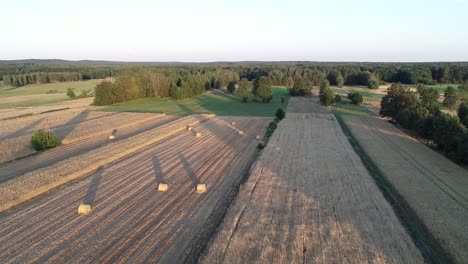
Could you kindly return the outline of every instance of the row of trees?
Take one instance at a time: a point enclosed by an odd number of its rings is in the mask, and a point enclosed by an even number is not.
[[[17,87],[32,84],[41,84],[54,82],[77,81],[82,80],[82,75],[77,72],[36,72],[32,73],[13,75],[7,75],[3,76],[4,85],[9,86],[13,86]]]
[[[391,117],[403,127],[413,131],[420,137],[433,141],[437,147],[450,158],[458,162],[468,164],[468,135],[467,128],[468,122],[467,118],[468,108],[465,103],[460,104],[457,117],[440,111],[440,104],[438,100],[439,95],[436,89],[419,86],[416,93],[400,84],[393,84],[388,90],[387,95],[382,98],[380,114]],[[446,101],[450,92],[446,90]]]
[[[183,70],[169,71],[165,69],[138,67],[120,73],[117,77],[112,80],[107,80],[102,82],[96,87],[95,100],[95,105],[106,105],[133,100],[139,98],[161,98],[170,97],[176,100],[192,97],[202,94],[206,90],[214,88],[219,88],[228,83],[238,81],[238,75],[232,72],[226,71],[216,71],[212,72],[196,71],[192,72]]]

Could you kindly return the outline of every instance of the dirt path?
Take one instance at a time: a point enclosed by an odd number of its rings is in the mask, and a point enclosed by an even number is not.
[[[383,196],[345,136],[334,116],[330,114],[288,112],[286,117],[279,125],[272,138],[251,170],[248,181],[243,185],[236,200],[229,210],[217,234],[210,243],[200,263],[423,263],[423,258],[390,206]],[[299,100],[291,98],[289,109],[299,112],[309,109],[316,111],[319,106],[307,106],[306,98]],[[301,104],[292,107],[298,100]]]
[[[468,246],[468,172],[444,157],[415,140],[387,122],[378,118],[350,116],[346,116],[344,120],[359,144],[380,170],[384,176],[415,212],[417,216],[425,225],[428,230],[435,238],[443,249],[450,254],[456,263],[468,263],[468,254],[466,250]]]
[[[217,206],[249,167],[256,152],[256,142],[255,135],[265,127],[269,120],[264,118],[216,118],[203,123],[190,132],[184,132],[105,167],[92,174],[56,190],[16,209],[0,214],[0,258],[7,263],[29,263],[38,262],[61,263],[146,263],[183,262],[185,250],[192,247],[213,211],[219,210]],[[83,202],[92,205],[94,209],[89,216],[77,216],[77,206]],[[197,182],[207,184],[207,192],[202,194],[194,193]],[[162,182],[169,184],[169,191],[161,193],[157,191],[157,184]],[[243,130],[247,135],[240,136],[237,130]],[[196,138],[193,133],[202,133],[202,138]],[[232,126],[228,121],[235,121],[236,125]]]

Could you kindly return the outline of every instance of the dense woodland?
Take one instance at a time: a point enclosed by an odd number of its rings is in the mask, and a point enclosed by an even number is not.
[[[228,71],[235,72],[241,78],[246,78],[251,81],[262,76],[268,76],[274,85],[283,85],[289,87],[294,86],[294,81],[300,78],[305,81],[318,86],[323,79],[327,78],[331,85],[365,85],[375,89],[378,83],[393,83],[414,84],[461,83],[468,79],[468,63],[436,63],[414,64],[382,63],[330,63],[296,62],[261,63],[249,62],[227,63],[189,63],[185,64],[179,63],[168,64],[146,63],[90,62],[55,62],[55,64],[47,64],[43,61],[12,62],[0,61],[0,79],[5,76],[18,75],[42,72],[73,72],[80,73],[83,79],[101,79],[117,75],[128,70],[143,67],[152,71],[160,72],[172,78],[177,74],[181,74],[180,79],[185,78],[187,74],[199,73],[204,75],[210,72]]]
[[[82,75],[77,72],[36,72],[32,73],[20,74],[11,75],[7,75],[3,76],[4,85],[9,86],[13,86],[17,87],[32,84],[40,84],[56,82],[77,81],[82,80]]]
[[[437,90],[433,88],[428,88],[423,85],[419,85],[416,92],[400,84],[392,84],[388,90],[387,95],[382,98],[380,114],[391,117],[401,126],[412,131],[420,137],[432,141],[438,149],[451,159],[461,163],[468,164],[468,109],[467,98],[468,86],[464,85],[460,85],[457,90],[452,87],[448,87],[445,93],[443,104],[448,107],[452,108],[459,104],[456,116],[442,112],[440,103],[438,102],[439,94]]]

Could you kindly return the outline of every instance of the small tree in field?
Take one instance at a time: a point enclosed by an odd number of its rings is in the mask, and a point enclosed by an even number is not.
[[[456,105],[458,99],[457,97],[457,93],[454,87],[450,86],[448,86],[444,94],[444,98],[443,105],[451,109],[454,109]]]
[[[255,81],[254,87],[252,91],[257,101],[268,102],[272,99],[272,86],[271,81],[268,77],[264,76],[261,77]]]
[[[363,102],[363,97],[360,93],[356,92],[352,93],[351,92],[348,96],[348,97],[351,101],[352,104],[361,105]]]
[[[325,90],[326,89],[330,87],[330,82],[326,79],[324,79],[320,84],[320,95],[322,95]]]
[[[31,139],[31,143],[34,149],[38,151],[48,148],[53,148],[59,145],[59,141],[53,133],[52,131],[39,129],[34,131],[32,136]]]
[[[277,120],[281,120],[284,119],[284,118],[286,114],[282,108],[278,108],[275,114],[275,116]]]
[[[335,97],[333,93],[330,88],[324,88],[320,96],[320,101],[321,101],[323,105],[328,106],[332,105],[334,101]]]
[[[233,92],[234,94],[235,88],[235,81],[230,81],[227,87],[228,92],[232,94]]]
[[[76,98],[76,94],[74,93],[74,89],[72,88],[68,88],[67,91],[67,96],[71,98],[71,99],[75,99]]]
[[[241,99],[243,102],[247,102],[249,95],[249,87],[248,89],[249,84],[248,80],[245,78],[244,78],[240,80],[238,89],[237,90],[237,94]]]

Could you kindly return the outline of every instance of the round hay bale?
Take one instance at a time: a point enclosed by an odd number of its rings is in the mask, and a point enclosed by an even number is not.
[[[114,135],[110,135],[109,138],[111,140],[115,139],[115,136]]]
[[[239,131],[238,134],[240,135],[244,135],[246,134],[242,131]]]
[[[231,122],[231,125],[236,125],[236,122]]]
[[[260,136],[258,135],[256,135],[256,139],[260,139]]]
[[[80,204],[80,206],[78,208],[78,214],[88,215],[91,211],[92,210],[91,205],[84,204]]]
[[[206,192],[206,185],[204,184],[197,184],[196,191],[198,193],[202,193]]]
[[[159,183],[158,186],[158,191],[160,192],[164,192],[168,190],[168,184]]]
[[[186,126],[187,131],[191,131],[192,129],[193,128],[189,125]]]
[[[201,133],[196,133],[196,137],[199,138],[201,137]]]

